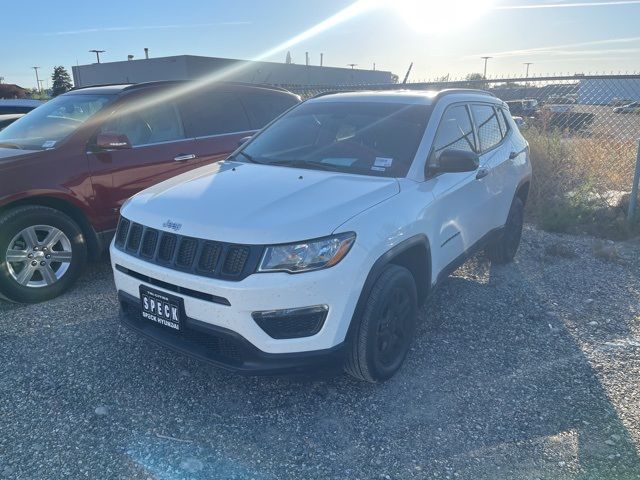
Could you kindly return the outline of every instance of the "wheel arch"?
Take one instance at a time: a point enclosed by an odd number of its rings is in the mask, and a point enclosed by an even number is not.
[[[375,261],[368,274],[362,289],[347,332],[347,339],[351,338],[354,328],[354,320],[361,315],[372,288],[386,266],[392,264],[407,268],[412,274],[416,283],[419,304],[422,304],[430,292],[432,276],[432,264],[430,243],[426,235],[420,234],[409,238],[396,245],[384,253]]]
[[[86,240],[90,258],[94,259],[98,258],[102,250],[102,244],[98,235],[90,223],[82,209],[71,201],[57,197],[46,195],[35,196],[22,198],[9,203],[5,204],[0,207],[0,214],[17,207],[26,206],[42,206],[52,208],[66,214],[78,224]]]

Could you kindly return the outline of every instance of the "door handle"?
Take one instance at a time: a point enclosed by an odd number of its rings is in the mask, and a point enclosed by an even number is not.
[[[519,155],[519,152],[512,151],[509,155],[509,160],[513,160],[514,159]]]
[[[175,157],[174,156],[174,161],[185,161],[197,158],[195,154],[182,154]]]
[[[486,167],[481,167],[478,171],[476,175],[476,179],[481,179],[485,177],[489,174],[489,169],[485,168]]]

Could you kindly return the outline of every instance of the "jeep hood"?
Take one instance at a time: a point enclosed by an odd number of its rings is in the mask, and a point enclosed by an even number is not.
[[[329,235],[348,219],[398,193],[399,185],[396,179],[274,166],[269,166],[227,161],[197,169],[165,181],[134,196],[122,209],[122,216],[143,225],[194,237],[244,244],[272,244],[292,242]]]

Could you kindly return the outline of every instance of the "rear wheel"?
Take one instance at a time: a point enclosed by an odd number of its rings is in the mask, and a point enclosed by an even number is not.
[[[84,237],[79,227],[71,218],[59,211],[48,207],[38,206],[24,206],[15,208],[0,216],[0,294],[10,300],[23,303],[37,303],[58,296],[73,284],[84,268],[87,258],[87,249]]]
[[[491,261],[502,264],[510,263],[514,259],[520,243],[524,221],[524,204],[520,198],[515,197],[512,202],[511,208],[505,225],[499,236],[486,248],[486,252]]]
[[[353,318],[357,322],[350,344],[345,365],[346,372],[358,379],[374,383],[386,380],[394,375],[400,368],[404,361],[414,334],[417,316],[417,295],[415,282],[413,276],[406,268],[395,265],[389,265],[383,271],[371,290],[360,318]]]

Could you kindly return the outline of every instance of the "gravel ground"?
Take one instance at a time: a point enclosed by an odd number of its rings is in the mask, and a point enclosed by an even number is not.
[[[421,313],[422,322],[406,365],[396,377],[383,385],[361,384],[343,375],[308,378],[250,378],[229,374],[130,336],[116,321],[117,304],[108,262],[94,263],[73,291],[49,303],[27,307],[0,303],[0,477],[10,479],[147,479],[380,479],[433,478],[486,479],[640,479],[640,242],[608,243],[589,238],[553,235],[527,227],[516,263],[506,266],[491,266],[481,255],[467,263],[441,287]]]

